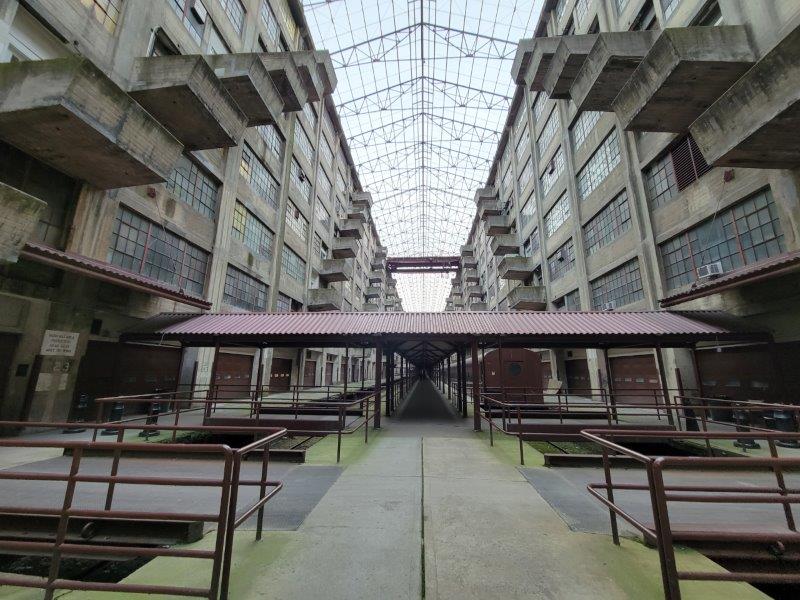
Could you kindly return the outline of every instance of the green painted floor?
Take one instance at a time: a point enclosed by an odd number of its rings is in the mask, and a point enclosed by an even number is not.
[[[237,530],[231,600],[271,599],[380,600],[421,599],[604,599],[657,600],[663,597],[656,551],[630,540],[615,548],[608,535],[573,532],[517,470],[517,439],[497,436],[495,446],[490,448],[486,434],[473,434],[470,419],[443,417],[432,421],[415,409],[407,413],[414,418],[384,420],[384,428],[365,445],[360,434],[344,438],[342,473],[297,531],[267,532],[261,542],[254,541],[253,531]],[[129,577],[131,582],[194,586],[207,584],[208,574],[197,561],[182,559],[156,559]],[[681,584],[684,600],[752,600],[768,598],[745,584],[686,582]],[[335,464],[336,438],[327,438],[311,448],[307,457],[310,464]],[[680,550],[679,566],[713,570],[714,564],[692,551]],[[443,402],[429,382],[421,382],[413,391],[413,402]],[[41,598],[41,591],[0,589],[0,598],[17,600]],[[73,599],[138,598],[99,593],[61,593],[58,597]],[[526,466],[541,465],[541,455],[528,447]],[[215,538],[212,532],[196,546],[211,547]]]

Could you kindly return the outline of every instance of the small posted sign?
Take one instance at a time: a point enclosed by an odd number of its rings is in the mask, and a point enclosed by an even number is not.
[[[74,356],[76,351],[80,334],[76,332],[50,330],[46,330],[43,339],[40,354],[44,356]]]

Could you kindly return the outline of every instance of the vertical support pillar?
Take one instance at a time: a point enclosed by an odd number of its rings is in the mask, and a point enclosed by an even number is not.
[[[788,396],[785,384],[784,373],[782,366],[780,362],[780,357],[774,341],[770,341],[767,345],[773,372],[773,376],[776,384],[775,387],[775,400],[770,399],[767,401],[776,401],[779,403],[788,403]]]
[[[485,351],[485,347],[481,347],[481,361],[482,383],[482,390],[485,394],[486,390],[486,370]]]
[[[447,355],[447,395],[448,400],[452,399],[451,398],[451,355]]]
[[[366,374],[365,365],[365,347],[362,347],[361,359],[360,370],[361,386],[361,390],[365,389],[364,388],[364,382]]]
[[[211,403],[214,397],[214,389],[218,364],[218,360],[220,348],[219,340],[215,341],[213,360],[212,365],[206,398],[207,402],[205,407],[204,414],[206,418],[210,417],[212,404]]]
[[[699,367],[697,359],[697,353],[696,346],[692,346],[690,350],[693,373],[697,386],[697,390],[699,397],[705,397],[702,380],[699,370]]]
[[[672,412],[672,404],[669,395],[665,369],[664,366],[663,355],[661,346],[660,345],[656,347],[656,360],[659,373],[659,377],[661,385],[662,393],[666,407],[669,424],[674,426],[675,423]]]
[[[386,357],[386,371],[387,369],[386,378],[387,382],[386,391],[385,414],[386,418],[390,416],[392,411],[394,400],[393,388],[394,378],[393,349],[390,349]]]
[[[381,345],[376,345],[375,350],[375,378],[374,423],[375,428],[379,430],[381,423],[381,390],[383,353]]]
[[[611,406],[614,419],[617,420],[616,401],[614,391],[613,380],[610,361],[607,348],[602,349],[607,379],[608,395],[609,403]]]
[[[461,352],[462,374],[461,382],[462,394],[462,400],[461,409],[462,417],[466,418],[468,416],[467,403],[467,378],[466,355],[467,351],[464,347]]]
[[[261,397],[261,390],[263,383],[263,354],[264,350],[263,346],[260,346],[256,355],[258,360],[257,369],[255,388],[253,395],[253,402],[256,403],[260,401]]]
[[[349,348],[347,345],[345,348],[345,358],[346,366],[344,370],[344,383],[343,394],[346,402],[348,390],[348,384],[349,376],[351,368],[349,352]]]
[[[478,353],[478,343],[476,339],[471,342],[472,378],[473,410],[474,411],[473,422],[475,431],[481,431],[480,408],[480,379]]]

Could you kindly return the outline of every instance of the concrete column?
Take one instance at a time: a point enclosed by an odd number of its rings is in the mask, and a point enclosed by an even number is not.
[[[380,428],[381,414],[381,389],[383,353],[381,345],[377,345],[375,349],[375,390],[374,411],[375,427],[376,429]]]
[[[475,431],[481,431],[480,408],[480,378],[478,356],[478,344],[476,340],[473,340],[471,344],[472,374],[472,384],[473,406],[474,415],[473,416],[473,422]]]

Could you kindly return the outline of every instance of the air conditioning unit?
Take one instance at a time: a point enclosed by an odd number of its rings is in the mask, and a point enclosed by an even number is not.
[[[615,309],[616,305],[615,301],[611,301],[604,303],[602,306],[602,310],[605,311],[612,311]]]
[[[722,264],[719,260],[715,262],[703,265],[697,268],[697,275],[699,279],[713,279],[722,275],[724,271]]]

